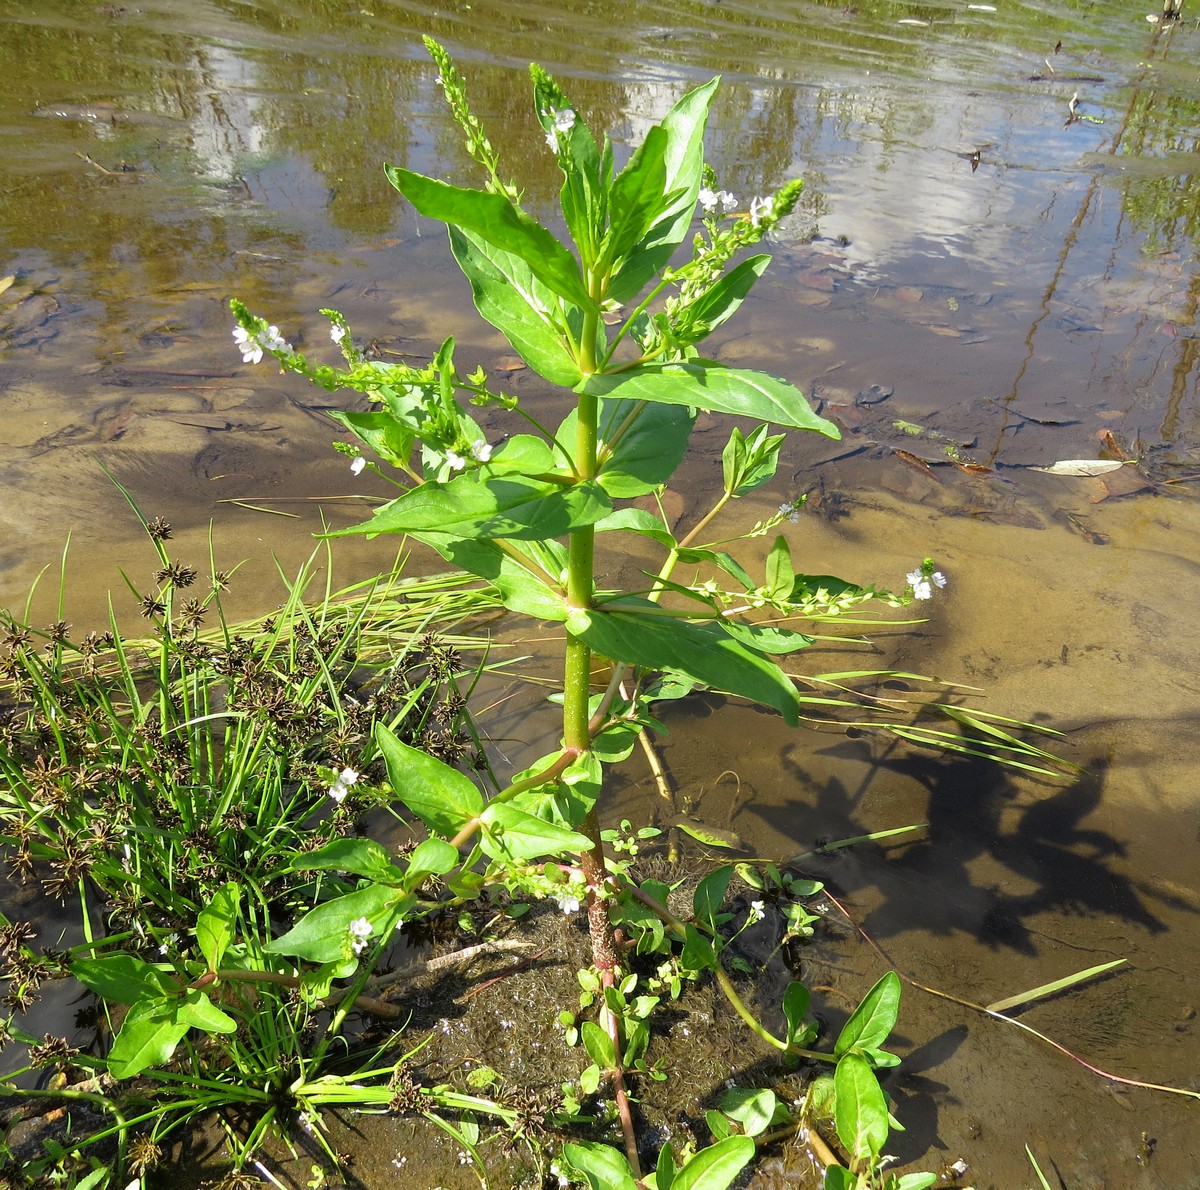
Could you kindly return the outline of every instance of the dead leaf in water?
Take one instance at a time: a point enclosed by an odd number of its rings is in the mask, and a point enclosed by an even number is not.
[[[1127,461],[1115,460],[1062,460],[1047,466],[1029,466],[1030,470],[1056,475],[1076,477],[1096,477],[1119,469],[1127,465]]]
[[[1134,468],[1123,467],[1120,471],[1095,480],[1090,486],[1094,489],[1094,494],[1089,497],[1091,503],[1098,503],[1111,498],[1120,498],[1155,489],[1155,485]]]
[[[910,452],[897,448],[893,448],[893,453],[899,458],[910,465],[915,467],[936,478],[934,474],[932,466],[929,462]]]

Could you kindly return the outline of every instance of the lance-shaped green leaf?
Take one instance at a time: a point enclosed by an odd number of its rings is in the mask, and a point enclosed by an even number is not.
[[[289,865],[292,871],[328,870],[345,872],[383,883],[398,884],[404,880],[405,872],[392,863],[388,851],[376,841],[364,838],[344,838],[333,840],[315,851],[300,853],[293,857]]]
[[[240,888],[235,882],[229,882],[217,890],[208,904],[198,916],[196,930],[197,945],[210,971],[217,970],[234,937],[234,930],[240,898]]]
[[[646,510],[626,507],[616,510],[597,523],[595,527],[598,532],[619,531],[628,531],[644,536],[668,548],[674,548],[677,543],[675,536],[664,526],[660,518]]]
[[[476,785],[466,776],[425,752],[411,747],[400,740],[383,723],[376,723],[374,737],[384,758],[390,783],[401,801],[433,831],[446,836],[454,835],[483,810],[483,797]]]
[[[894,1027],[897,1019],[901,994],[900,980],[893,970],[884,974],[864,997],[843,1027],[836,1042],[834,1053],[839,1056],[852,1052],[871,1055],[882,1045]]]
[[[677,618],[664,618],[657,607],[648,601],[626,598],[621,606],[632,610],[578,609],[569,614],[567,629],[601,656],[646,668],[676,670],[716,690],[746,698],[778,710],[791,726],[798,725],[798,697],[792,684],[776,665],[733,639],[720,623],[693,623]]]
[[[213,1003],[207,994],[199,989],[190,988],[180,1002],[177,1012],[178,1020],[189,1027],[201,1029],[206,1032],[225,1033],[236,1032],[238,1026],[236,1020]]]
[[[731,368],[716,362],[697,359],[681,363],[647,364],[622,373],[593,375],[584,382],[581,390],[592,395],[692,406],[821,433],[831,438],[841,438],[837,426],[814,413],[804,395],[791,384],[763,373]]]
[[[794,1043],[803,1044],[809,1034],[808,1017],[810,1002],[810,992],[804,984],[798,981],[793,981],[788,984],[783,997],[782,1005],[787,1027],[786,1039],[789,1045]]]
[[[699,564],[709,563],[728,574],[738,582],[744,591],[751,592],[755,586],[753,580],[740,564],[729,553],[702,548],[690,547],[677,551],[680,562]]]
[[[562,470],[566,464],[565,456],[543,439],[534,435],[518,434],[505,439],[492,454],[488,465],[489,473],[494,475],[514,473],[532,475]]]
[[[758,279],[770,264],[770,254],[760,254],[744,260],[722,277],[676,316],[673,327],[676,337],[681,341],[689,343],[699,342],[735,313]]]
[[[657,405],[640,406],[638,402],[602,400],[599,404],[598,417],[601,465],[596,478],[606,492],[614,498],[632,498],[649,492],[670,479],[686,452],[695,418],[694,410],[683,406]],[[562,442],[574,441],[577,414],[573,410],[558,428],[557,437]]]
[[[147,998],[136,1003],[127,1014],[108,1056],[108,1071],[117,1079],[130,1078],[153,1066],[162,1066],[168,1062],[178,1043],[186,1034],[191,1026],[187,1021],[180,1020],[179,1011],[182,1002],[178,996]]]
[[[590,1190],[638,1190],[627,1159],[614,1148],[595,1142],[581,1142],[564,1145],[563,1156],[572,1171],[587,1182]]]
[[[458,864],[461,858],[456,848],[444,840],[432,837],[421,842],[409,855],[409,873],[427,873],[437,875],[443,875],[453,870]]]
[[[660,122],[667,135],[665,152],[664,208],[628,255],[610,281],[606,296],[624,303],[636,295],[668,262],[689,231],[693,218],[703,170],[703,140],[710,102],[720,80],[714,79],[686,94]]]
[[[720,907],[726,894],[733,872],[732,866],[723,865],[704,877],[696,888],[693,897],[694,912],[697,920],[714,934],[718,933],[720,923],[719,919]]]
[[[857,1053],[848,1053],[839,1060],[834,1074],[835,1094],[835,1125],[838,1136],[853,1162],[875,1164],[888,1137],[888,1115],[885,1097],[876,1077],[866,1060]]]
[[[671,1190],[727,1190],[744,1167],[753,1159],[756,1149],[754,1140],[749,1136],[728,1136],[696,1153],[675,1175],[671,1182]]]
[[[685,928],[685,940],[680,956],[680,961],[684,968],[691,971],[697,971],[716,968],[718,963],[716,951],[711,940],[703,934],[694,926],[689,924]]]
[[[767,1088],[731,1087],[719,1098],[719,1109],[742,1125],[745,1134],[752,1137],[760,1135],[774,1122],[779,1105],[775,1092]]]
[[[117,1003],[134,1004],[145,998],[166,995],[178,995],[179,983],[166,971],[128,954],[112,954],[90,959],[78,959],[71,964],[71,973],[86,987],[104,999]]]
[[[815,641],[813,637],[791,630],[775,628],[769,625],[759,625],[727,620],[724,625],[729,634],[756,651],[773,656],[788,654],[810,646]]]
[[[606,139],[603,157],[593,135],[571,102],[551,76],[536,64],[531,64],[530,71],[534,84],[536,112],[543,131],[554,139],[556,161],[565,176],[559,198],[566,226],[586,267],[595,271],[598,246],[605,225],[608,182],[612,166],[611,149]],[[559,128],[558,118],[570,110],[573,117],[570,128]]]
[[[481,849],[492,858],[502,857],[524,860],[565,853],[581,853],[591,848],[591,840],[586,836],[535,816],[509,803],[491,802],[479,817],[485,829],[480,842]]]
[[[514,475],[481,480],[471,472],[444,484],[426,482],[376,510],[371,520],[328,536],[373,535],[384,533],[439,533],[473,537],[536,541],[564,535],[597,522],[613,508],[610,500],[598,483],[590,481],[564,486]]]
[[[609,226],[601,245],[597,269],[606,272],[632,250],[648,229],[660,216],[665,199],[667,134],[661,126],[653,126],[611,186],[608,205]]]
[[[762,424],[745,437],[735,425],[722,454],[724,488],[733,496],[744,496],[772,479],[777,469],[780,448],[786,435],[769,435],[769,426]]]
[[[584,1021],[580,1028],[580,1035],[587,1053],[594,1063],[607,1072],[616,1065],[616,1051],[611,1037],[600,1025],[591,1021]]]
[[[521,209],[500,194],[459,188],[396,166],[387,166],[384,171],[390,182],[422,214],[469,232],[526,262],[538,279],[552,291],[586,311],[597,312],[598,308],[588,293],[578,263],[569,251],[548,231]]]
[[[529,264],[519,257],[498,247],[467,231],[451,226],[448,230],[452,252],[471,285],[475,306],[482,317],[502,332],[514,350],[534,371],[552,383],[569,388],[580,382],[581,372],[566,343],[563,331],[556,323],[553,311],[554,297],[546,286],[539,282]]]
[[[782,535],[777,535],[766,561],[763,594],[768,599],[785,599],[792,593],[795,583],[795,573],[791,562],[790,549],[786,540]]]
[[[496,588],[506,608],[518,613],[553,622],[566,621],[567,609],[563,592],[556,586],[552,586],[549,575],[531,558],[526,566],[502,546],[491,540],[480,540],[435,533],[410,532],[410,536],[426,544],[452,565],[483,578]],[[548,546],[558,546],[556,542],[538,543],[540,554]],[[566,564],[565,554],[554,571],[560,574]],[[527,543],[522,552],[532,552],[533,543]]]
[[[416,902],[416,898],[393,886],[372,884],[321,904],[306,915],[290,930],[264,947],[266,952],[298,957],[320,964],[340,961],[352,957],[354,941],[363,941],[364,933],[360,929],[351,934],[351,923],[358,923],[365,918],[371,928],[365,937],[376,935]]]
[[[823,1190],[857,1190],[861,1185],[859,1179],[848,1170],[839,1165],[832,1165],[826,1168],[823,1184]]]

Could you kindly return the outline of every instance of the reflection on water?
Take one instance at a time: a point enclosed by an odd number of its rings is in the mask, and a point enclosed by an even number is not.
[[[315,309],[336,304],[380,350],[420,356],[452,332],[465,362],[493,367],[510,348],[476,319],[437,229],[409,212],[382,177],[383,161],[459,178],[470,170],[418,39],[431,32],[458,54],[493,142],[520,167],[530,205],[552,220],[556,178],[529,116],[524,63],[545,61],[594,125],[611,128],[620,152],[694,83],[722,72],[711,150],[723,184],[745,202],[798,172],[807,180],[802,208],[780,233],[773,270],[714,346],[723,357],[771,369],[808,388],[846,428],[842,444],[790,442],[785,473],[764,504],[810,491],[811,515],[795,530],[794,555],[821,559],[811,568],[894,585],[918,557],[933,552],[952,580],[929,625],[855,646],[863,666],[890,663],[982,687],[990,710],[1053,721],[1090,774],[1066,789],[842,739],[778,734],[769,719],[730,707],[698,729],[681,720],[666,751],[686,787],[734,766],[757,797],[735,825],[757,847],[783,857],[819,838],[929,820],[921,842],[829,860],[827,873],[900,968],[985,1002],[1122,954],[1136,969],[1029,1015],[1103,1064],[1156,1081],[1189,1078],[1187,1005],[1196,973],[1194,624],[1200,524],[1190,490],[1197,454],[1197,213],[1200,209],[1200,34],[1191,24],[1163,30],[1115,2],[1014,5],[730,2],[361,4],[332,0],[154,0],[138,5],[0,0],[3,160],[0,211],[0,398],[3,402],[0,600],[13,606],[73,533],[72,619],[101,620],[104,592],[145,549],[96,465],[102,461],[200,553],[211,518],[222,554],[256,559],[241,597],[253,608],[274,550],[290,569],[322,522],[361,519],[361,507],[314,497],[353,491],[315,394],[234,354],[226,302],[234,294],[275,319],[293,341],[325,334]],[[976,1164],[979,1185],[1024,1185],[1026,1140],[1055,1152],[1068,1185],[1190,1185],[1193,1136],[1174,1103],[1128,1095],[1119,1102],[1058,1058],[945,1007],[909,997],[905,1027],[924,1058],[893,1090],[913,1124],[902,1155],[918,1161],[944,1145]],[[713,482],[723,429],[700,432],[683,491],[685,512]],[[1029,465],[1108,454],[1142,464],[1096,480],[1030,472]],[[384,563],[388,549],[356,543],[339,551],[346,581]],[[516,371],[509,384],[530,401],[551,400],[534,376]],[[1133,1139],[1159,1129],[1154,1165],[1137,1166]],[[831,650],[804,662],[825,670],[845,662]]]

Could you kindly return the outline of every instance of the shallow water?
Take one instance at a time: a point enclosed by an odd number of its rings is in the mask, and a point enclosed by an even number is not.
[[[807,181],[802,207],[778,237],[774,267],[712,350],[799,382],[847,425],[843,443],[790,441],[777,485],[735,512],[745,523],[805,490],[813,510],[789,533],[805,568],[893,586],[927,553],[951,578],[923,625],[801,655],[806,672],[891,665],[979,686],[987,709],[1055,725],[1087,777],[1059,786],[841,734],[782,733],[775,720],[740,707],[677,717],[663,751],[681,790],[760,853],[786,857],[824,840],[928,820],[917,842],[842,853],[819,869],[901,971],[962,999],[989,1002],[1116,956],[1131,968],[1022,1016],[1111,1072],[1180,1086],[1195,1080],[1198,873],[1195,637],[1200,521],[1189,477],[1200,472],[1197,417],[1200,34],[1192,23],[1164,31],[1124,4],[811,4],[545,4],[154,1],[135,6],[0,0],[1,243],[0,344],[0,603],[15,607],[72,534],[68,616],[83,630],[102,618],[106,590],[124,591],[117,567],[146,583],[156,564],[101,463],[175,528],[180,552],[206,556],[210,520],[222,560],[253,559],[231,596],[259,612],[278,557],[293,571],[322,523],[362,519],[355,491],[314,392],[233,352],[226,299],[239,295],[297,342],[325,336],[316,308],[332,303],[385,349],[423,356],[453,333],[464,361],[494,367],[510,349],[477,320],[437,228],[414,217],[382,179],[383,160],[460,178],[468,171],[418,39],[428,31],[457,53],[492,139],[520,165],[531,203],[551,218],[552,167],[528,118],[524,63],[544,61],[591,120],[625,146],[692,84],[723,73],[710,146],[722,183],[745,201],[799,172]],[[1108,1086],[1016,1030],[910,990],[902,1027],[916,1058],[892,1087],[910,1131],[894,1143],[905,1161],[968,1160],[978,1187],[1027,1185],[1026,1142],[1072,1187],[1197,1187],[1196,1102]],[[710,494],[726,427],[704,422],[682,486],[685,514]],[[1027,467],[1096,455],[1115,445],[1140,463],[1103,479],[1063,478]],[[349,581],[385,564],[388,544],[340,546],[339,576]],[[730,809],[712,785],[731,768],[754,799]],[[648,787],[631,765],[618,809],[634,815]],[[515,371],[507,383],[530,399],[543,398],[537,378]],[[54,573],[46,578],[35,613],[52,619]],[[968,474],[947,460],[949,446],[990,470]],[[869,982],[881,962],[864,947],[856,959]],[[1148,1161],[1138,1152],[1143,1130],[1158,1140]]]

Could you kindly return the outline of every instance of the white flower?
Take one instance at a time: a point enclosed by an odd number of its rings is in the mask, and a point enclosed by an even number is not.
[[[331,326],[330,331],[330,337],[335,344],[340,344],[348,332],[345,327],[336,324]]]
[[[723,214],[731,212],[737,207],[737,199],[729,192],[724,190],[716,191],[706,187],[699,190],[698,199],[704,214],[713,213],[719,206]]]
[[[272,325],[264,331],[252,334],[242,327],[235,327],[232,333],[238,348],[241,352],[245,363],[257,363],[262,361],[264,351],[286,354],[291,354],[292,348],[280,335],[277,327]]]
[[[280,334],[277,326],[271,325],[257,337],[264,349],[273,352],[291,353],[291,346]]]
[[[235,343],[242,354],[244,363],[259,363],[263,356],[263,349],[245,328],[239,326],[234,328],[233,333]]]
[[[750,908],[749,925],[761,921],[765,918],[766,914],[763,901],[760,899],[751,902]]]
[[[348,794],[350,787],[359,780],[360,774],[350,768],[344,768],[328,791],[328,795],[335,803],[340,804]]]
[[[362,455],[354,457],[350,465],[351,473],[357,476],[365,469],[367,460]]]
[[[939,571],[930,571],[926,574],[926,568],[932,564],[927,562],[925,567],[906,574],[906,580],[912,589],[914,599],[923,600],[931,598],[935,586],[940,589],[945,587],[947,581],[945,575]]]
[[[553,121],[554,127],[545,133],[546,143],[551,150],[557,153],[560,147],[560,135],[569,132],[574,126],[576,118],[573,110],[569,109],[558,110],[551,108],[549,114]]]
[[[470,449],[471,456],[477,461],[481,463],[485,463],[490,459],[492,452],[492,446],[483,439],[478,439],[472,445]]]
[[[446,461],[451,470],[455,471],[462,470],[466,465],[466,460],[460,455],[452,450],[448,450],[446,456]]]
[[[771,214],[773,207],[773,197],[769,196],[765,198],[754,198],[751,203],[750,214],[751,224],[756,228],[760,226],[762,218]]]
[[[932,594],[932,588],[931,584],[919,569],[906,575],[906,581],[912,589],[914,599],[923,600],[931,598]]]
[[[578,897],[570,894],[562,894],[554,897],[564,915],[572,915],[578,912],[581,908],[581,903]]]
[[[179,940],[179,933],[172,931],[165,936],[162,943],[159,947],[159,952],[161,956],[165,956],[173,949],[178,946]]]
[[[350,921],[348,929],[351,940],[352,949],[356,955],[361,954],[366,948],[373,929],[371,922],[365,917]]]

